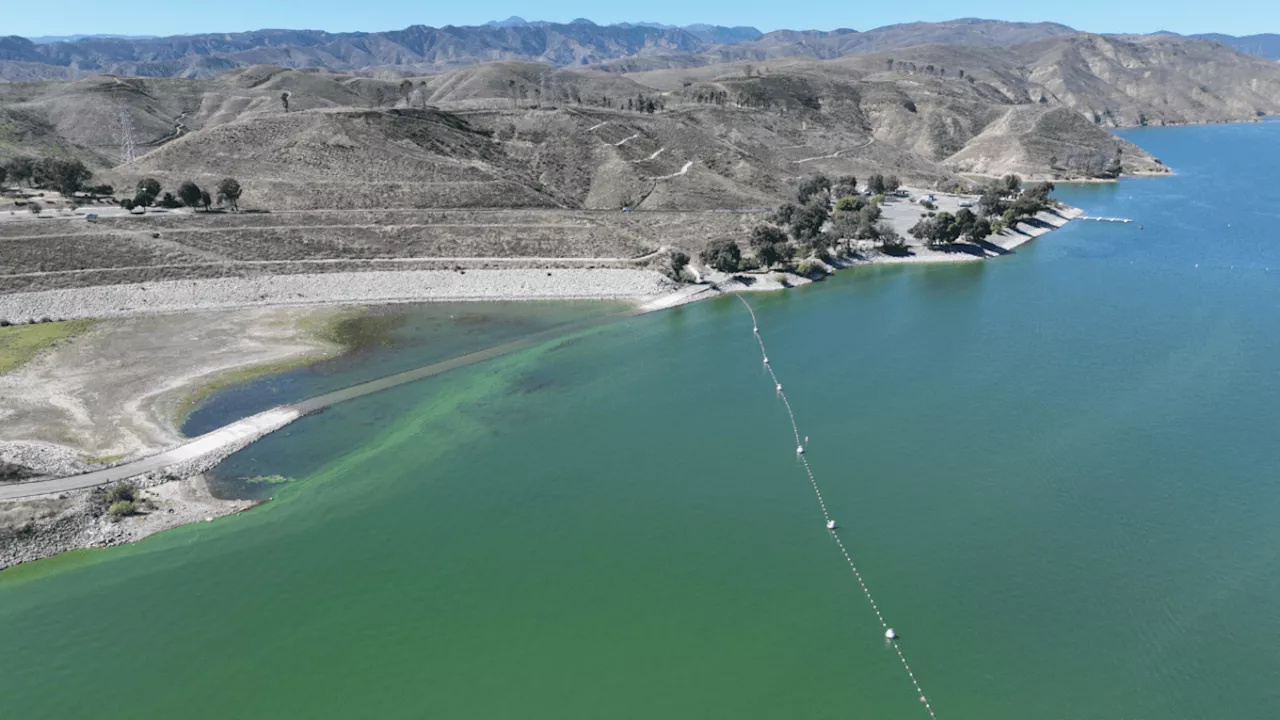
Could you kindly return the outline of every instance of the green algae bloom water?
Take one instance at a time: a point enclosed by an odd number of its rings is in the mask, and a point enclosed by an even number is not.
[[[275,500],[250,513],[167,532],[131,547],[73,554],[0,573],[0,717],[377,718],[927,718],[861,591],[828,536],[740,302],[729,298],[602,324],[308,417],[231,458],[216,473],[230,487],[260,486]],[[1279,708],[1280,470],[1275,441],[1280,410],[1280,189],[1280,124],[1137,130],[1126,135],[1174,167],[1177,177],[1058,189],[1058,196],[1096,216],[1133,217],[1132,226],[1077,222],[995,262],[949,267],[865,267],[800,290],[751,297],[773,366],[786,387],[832,516],[941,719],[1022,720],[1026,718],[1268,718]],[[613,312],[616,306],[489,306],[407,308],[391,345],[219,394],[192,416],[192,431],[277,403]],[[291,483],[240,483],[274,475]]]

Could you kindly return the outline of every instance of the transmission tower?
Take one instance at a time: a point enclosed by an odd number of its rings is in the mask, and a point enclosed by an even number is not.
[[[118,112],[119,133],[121,152],[121,164],[129,163],[136,158],[136,148],[133,131],[133,124],[132,119],[125,105],[121,103],[117,106]]]

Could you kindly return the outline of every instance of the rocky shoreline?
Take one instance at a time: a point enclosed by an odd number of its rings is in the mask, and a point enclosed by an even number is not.
[[[93,498],[98,488],[37,496],[10,502],[0,502],[0,569],[73,550],[127,544],[168,529],[193,522],[206,521],[247,510],[259,503],[246,500],[220,500],[210,493],[204,473],[269,432],[264,429],[219,446],[210,451],[168,466],[161,470],[129,477],[128,482],[142,492],[142,497],[150,501],[155,509],[138,515],[111,519]]]
[[[166,281],[30,292],[0,295],[0,319],[16,324],[50,318],[57,320],[118,317],[145,314],[269,306],[450,301],[601,300],[649,298],[674,291],[679,285],[657,272],[631,269],[596,268],[592,269],[515,269],[374,271]]]

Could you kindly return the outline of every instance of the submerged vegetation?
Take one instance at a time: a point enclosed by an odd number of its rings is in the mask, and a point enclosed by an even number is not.
[[[392,342],[392,333],[405,322],[405,314],[397,310],[385,312],[373,312],[367,307],[354,307],[313,313],[298,319],[295,324],[300,335],[322,342],[331,347],[314,352],[277,361],[230,369],[213,375],[185,396],[179,404],[174,421],[181,423],[206,400],[213,395],[230,387],[307,366],[343,353],[386,346]]]
[[[286,477],[281,475],[275,474],[276,475],[257,476],[245,479],[243,482],[250,485],[281,485],[294,482],[293,478]]]

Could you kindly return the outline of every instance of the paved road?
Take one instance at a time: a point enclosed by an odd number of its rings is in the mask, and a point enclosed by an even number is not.
[[[513,341],[408,371],[359,384],[292,404],[279,406],[235,422],[155,455],[109,468],[79,475],[38,479],[17,483],[0,485],[0,501],[85,489],[116,482],[208,457],[215,458],[229,448],[241,447],[287,425],[299,418],[327,407],[531,347],[543,342],[644,312],[644,310],[629,310],[624,312],[590,319],[550,329]]]

